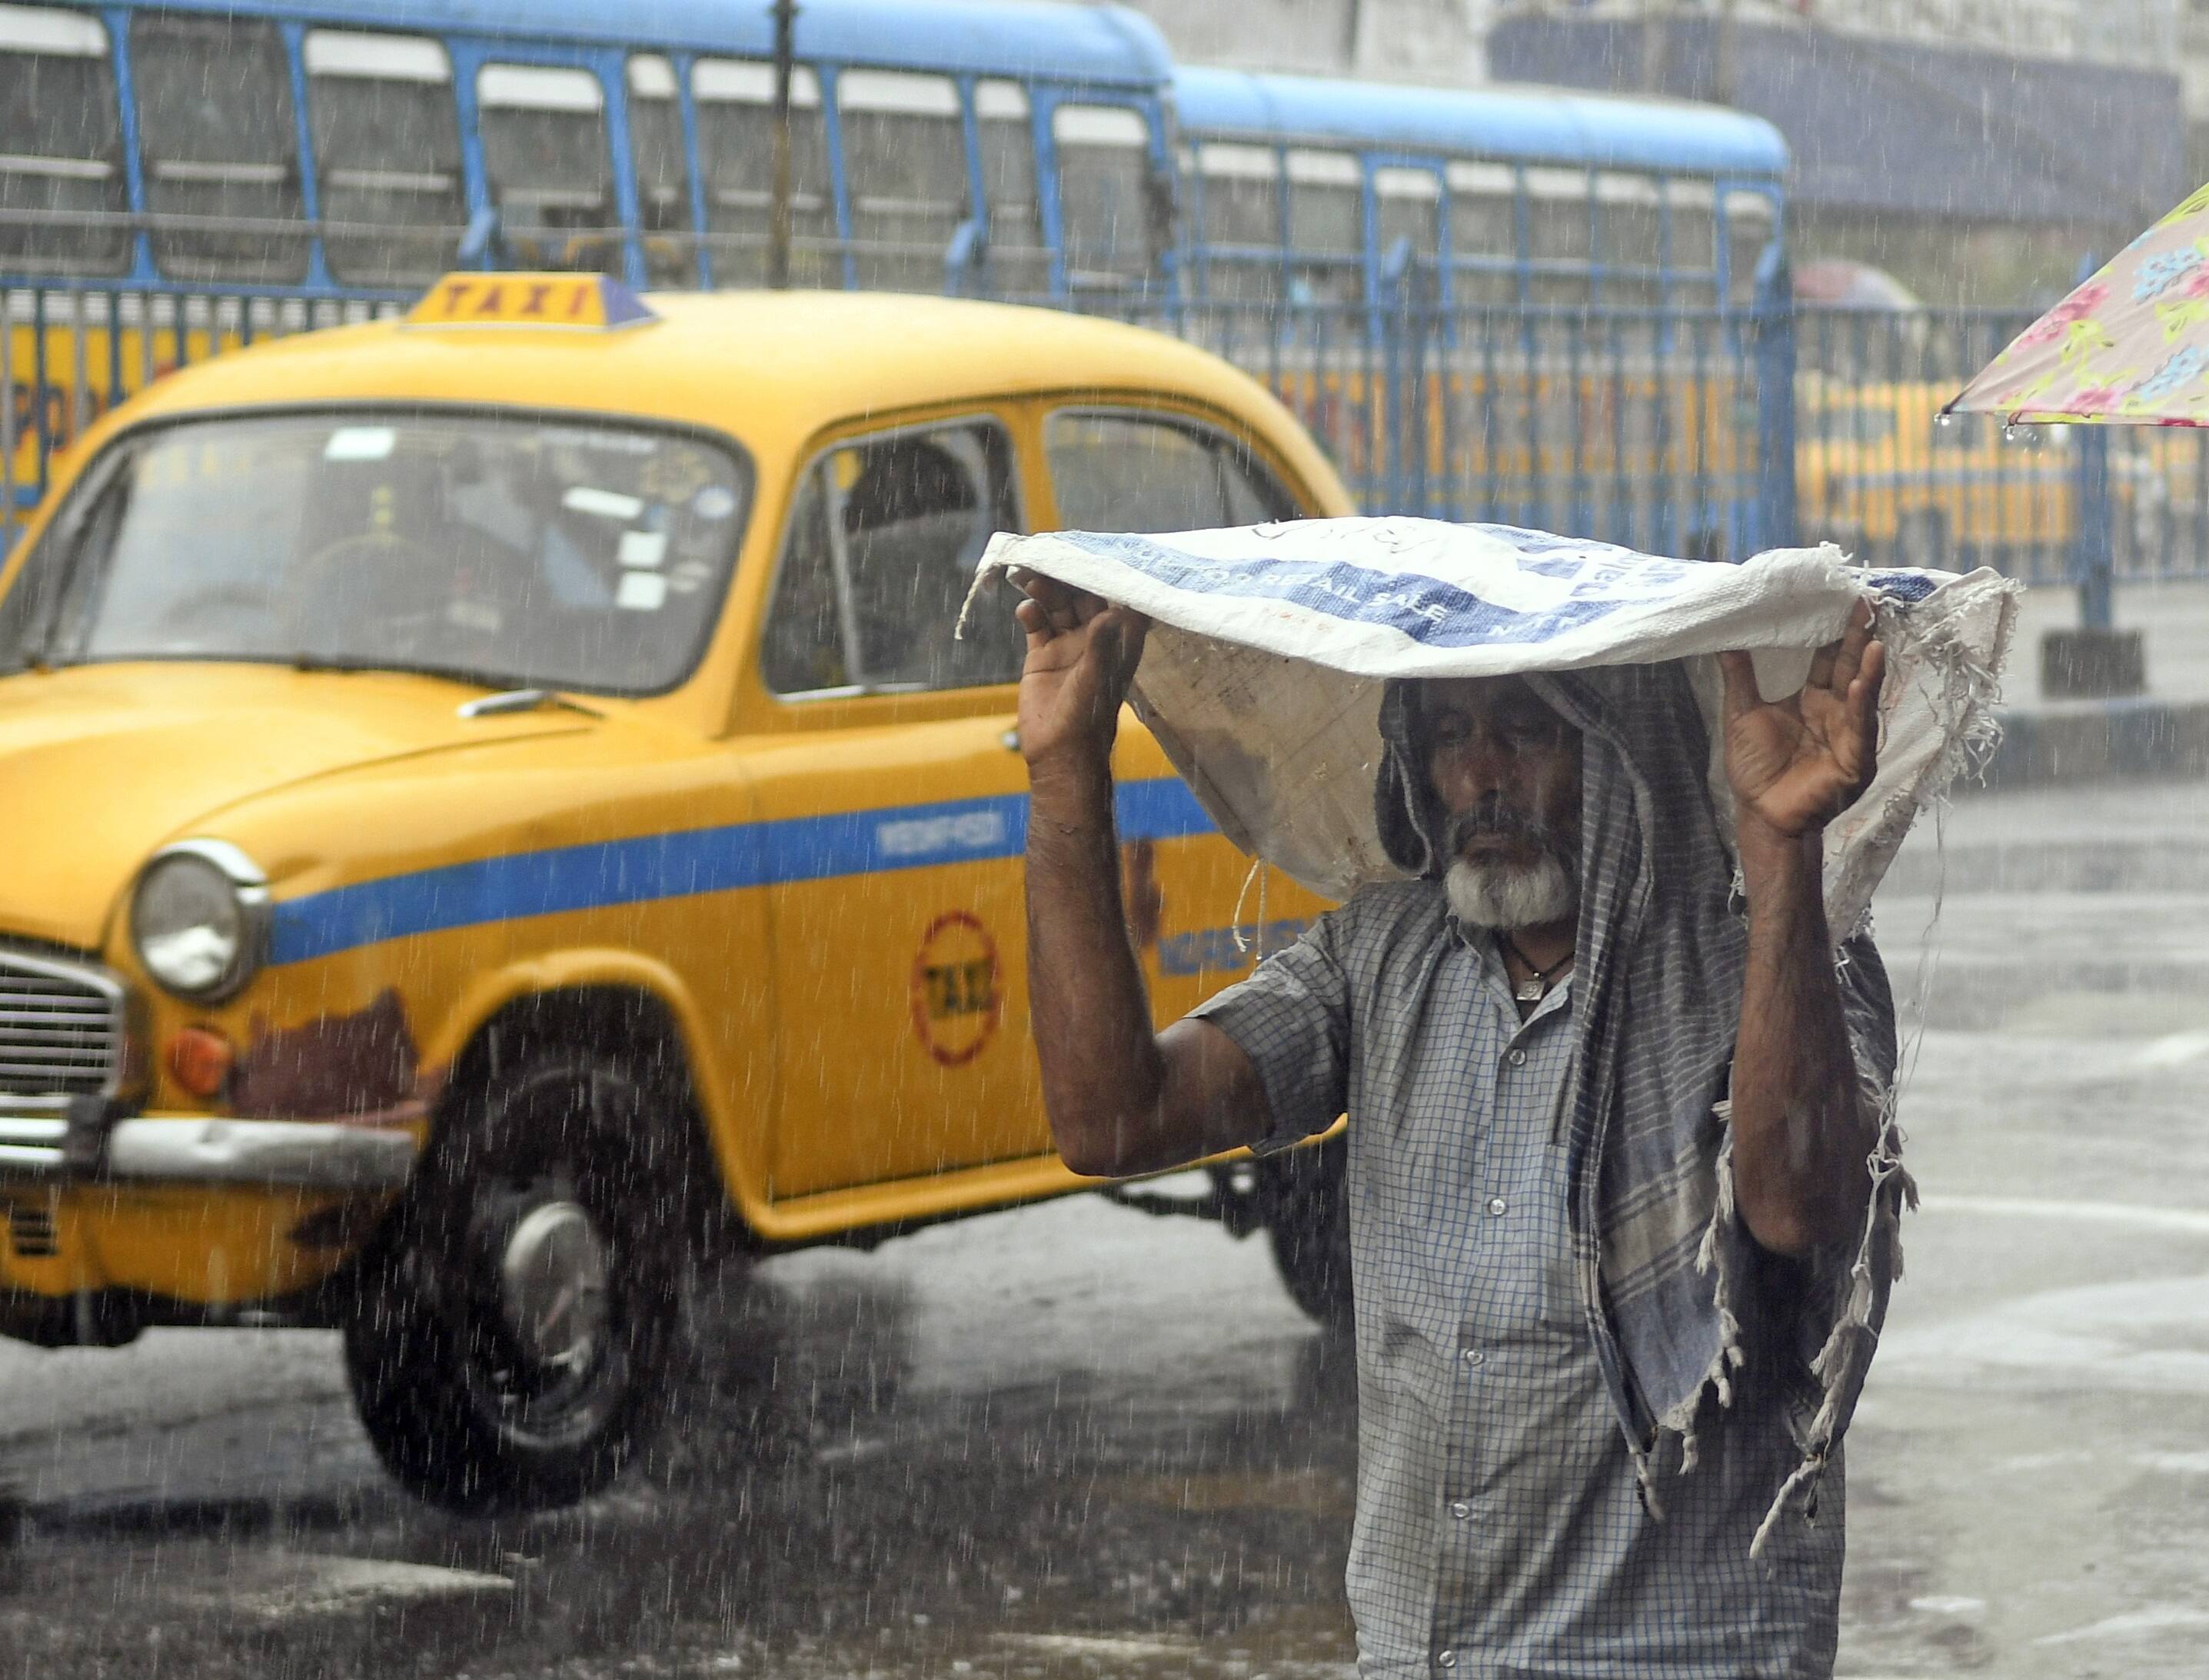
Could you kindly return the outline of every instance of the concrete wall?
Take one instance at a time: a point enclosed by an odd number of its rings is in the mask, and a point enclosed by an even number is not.
[[[1891,269],[1930,302],[2023,304],[2068,286],[2084,253],[2107,254],[2175,203],[2188,187],[2180,78],[2170,69],[1998,53],[1986,47],[1911,44],[1886,35],[1741,19],[1728,51],[1712,16],[1676,15],[1656,33],[1659,51],[1640,19],[1584,15],[1515,14],[1498,20],[1487,39],[1496,76],[1632,92],[1649,86],[1676,96],[1730,102],[1773,120],[1792,148],[1797,258],[1847,256]]]
[[[1731,13],[1743,23],[1810,22],[1825,28],[1870,37],[1988,48],[2005,53],[2166,69],[2176,57],[2188,13],[2185,0],[1502,0],[1502,11],[1592,18],[1690,17]]]
[[[1158,24],[1180,61],[1243,68],[1464,85],[1485,78],[1481,38],[1490,0],[1127,0]]]

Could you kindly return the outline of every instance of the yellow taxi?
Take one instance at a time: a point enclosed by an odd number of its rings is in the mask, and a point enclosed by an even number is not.
[[[418,1495],[458,1508],[557,1503],[602,1484],[652,1430],[689,1260],[888,1232],[1088,1186],[1053,1156],[1026,1032],[1021,868],[1026,786],[1013,725],[1020,641],[1005,602],[962,641],[953,629],[990,533],[1057,527],[1164,531],[1349,511],[1341,485],[1285,409],[1228,365],[1159,334],[1048,311],[880,294],[635,295],[593,276],[463,274],[440,282],[407,318],[308,334],[220,358],[159,383],[87,434],[0,580],[0,1332],[45,1345],[120,1343],[144,1327],[246,1322],[340,1327],[360,1414],[385,1463]],[[1132,722],[1116,759],[1129,914],[1162,1019],[1179,1015],[1320,908],[1279,882],[1255,938],[1234,927],[1248,868]],[[1314,1311],[1339,1305],[1336,1168],[1315,1152],[1300,1166],[1223,1168],[1205,1207],[1244,1228],[1268,1223],[1290,1286]]]
[[[1983,561],[2013,570],[2056,573],[2076,534],[2075,467],[2062,426],[2009,431],[1988,416],[1937,418],[1953,387],[1923,382],[1853,382],[1808,373],[1798,378],[1797,470],[1799,521],[1806,537],[1830,539],[1860,556],[1899,564],[1957,569]]]

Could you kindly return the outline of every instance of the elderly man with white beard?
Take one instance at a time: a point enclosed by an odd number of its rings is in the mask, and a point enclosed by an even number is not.
[[[1409,880],[1368,888],[1191,1015],[1155,1033],[1119,898],[1109,752],[1147,628],[1140,616],[1032,575],[1018,613],[1028,638],[1019,730],[1032,784],[1027,875],[1032,1023],[1055,1138],[1070,1167],[1098,1177],[1152,1172],[1236,1147],[1288,1148],[1346,1115],[1359,1382],[1360,1482],[1347,1584],[1365,1676],[1623,1677],[1684,1680],[1830,1675],[1837,1634],[1844,1490],[1833,1404],[1819,1386],[1819,1345],[1861,1262],[1895,1055],[1892,997],[1868,936],[1831,941],[1821,897],[1823,829],[1871,783],[1884,653],[1863,608],[1794,696],[1766,701],[1747,654],[1723,655],[1730,835],[1710,796],[1710,744],[1684,668],[1670,665],[1387,684],[1375,807],[1382,844]],[[1687,1361],[1692,1400],[1660,1420],[1634,1377]],[[1726,1276],[1668,1313],[1650,1302],[1717,1263]]]

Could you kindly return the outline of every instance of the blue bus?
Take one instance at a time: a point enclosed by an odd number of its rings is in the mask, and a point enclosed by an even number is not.
[[[792,89],[791,282],[801,286],[961,292],[1114,312],[1191,335],[1249,367],[1295,403],[1374,509],[1510,517],[1659,545],[1732,551],[1790,516],[1750,517],[1743,498],[1782,492],[1771,446],[1760,487],[1737,410],[1755,274],[1782,232],[1786,148],[1768,123],[1719,108],[1537,89],[1408,87],[1177,66],[1153,27],[1124,7],[1002,0],[802,0]],[[255,338],[397,306],[454,268],[597,269],[644,287],[759,285],[768,269],[773,81],[771,0],[0,0],[0,528],[44,492],[48,457],[105,409],[170,368]]]
[[[619,6],[564,0],[175,0],[95,6],[0,3],[0,277],[322,297],[411,292],[445,270],[470,266],[599,268],[641,286],[741,286],[763,279],[768,235],[773,30],[767,0],[643,0]],[[793,89],[793,280],[810,286],[986,292],[1059,300],[1171,283],[1173,227],[1165,96],[1172,69],[1163,40],[1141,15],[1118,7],[1036,5],[1023,0],[804,0]]]
[[[1788,149],[1764,120],[1713,107],[1511,86],[1454,90],[1183,67],[1175,75],[1185,330],[1265,376],[1318,437],[1363,503],[1376,510],[1508,520],[1707,558],[1749,553],[1791,530],[1791,372],[1771,363],[1770,304],[1779,276]]]
[[[1761,119],[1721,108],[1513,87],[1447,89],[1183,67],[1173,77],[1190,293],[1198,299],[1298,304],[1387,300],[1411,272],[1432,277],[1427,296],[1442,305],[1734,308],[1748,305],[1761,253],[1780,236],[1788,150],[1777,129]]]

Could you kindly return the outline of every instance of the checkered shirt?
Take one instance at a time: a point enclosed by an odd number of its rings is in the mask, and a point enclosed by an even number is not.
[[[1745,1381],[1721,1424],[1705,1431],[1695,1470],[1660,1478],[1661,1520],[1647,1508],[1592,1341],[1568,1223],[1565,1104],[1579,1039],[1568,983],[1557,986],[1522,1025],[1491,940],[1460,932],[1438,883],[1369,888],[1198,1010],[1244,1049],[1266,1088],[1273,1132],[1262,1148],[1283,1147],[1350,1114],[1350,1201],[1359,1379],[1360,1472],[1348,1583],[1364,1676],[1730,1680],[1831,1674],[1842,1564],[1843,1479],[1838,1454],[1827,1472],[1816,1523],[1790,1523],[1760,1563],[1749,1556],[1757,1526],[1800,1457],[1779,1395]]]

